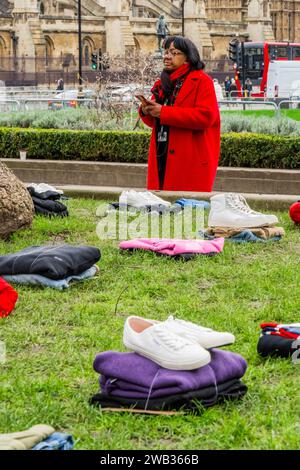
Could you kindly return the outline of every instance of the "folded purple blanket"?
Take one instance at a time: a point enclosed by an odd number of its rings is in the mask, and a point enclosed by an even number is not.
[[[98,354],[95,359],[93,366],[95,371],[101,374],[100,380],[100,384],[102,392],[112,396],[142,398],[146,398],[150,395],[152,398],[172,395],[212,386],[234,379],[240,379],[245,373],[247,368],[247,364],[244,358],[237,354],[227,351],[216,349],[211,350],[211,362],[206,366],[190,371],[179,371],[166,369],[161,367],[152,361],[135,353],[124,353],[109,351]]]

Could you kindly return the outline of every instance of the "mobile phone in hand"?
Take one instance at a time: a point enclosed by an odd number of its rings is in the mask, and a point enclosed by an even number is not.
[[[136,95],[136,98],[140,100],[142,104],[143,107],[149,105],[153,104],[151,100],[146,99],[143,95]]]

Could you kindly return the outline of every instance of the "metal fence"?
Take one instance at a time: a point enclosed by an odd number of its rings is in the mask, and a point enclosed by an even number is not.
[[[35,86],[46,85],[50,88],[62,77],[66,86],[74,86],[78,81],[78,63],[77,58],[71,54],[63,54],[58,58],[43,57],[39,58],[21,57],[0,57],[0,81],[4,82],[6,86]],[[227,75],[234,75],[231,61],[225,60],[207,60],[205,69],[208,74],[222,82]],[[95,83],[98,72],[91,69],[90,57],[86,57],[83,62],[82,73],[83,80],[91,83]],[[108,74],[113,82],[115,79],[115,75],[111,70],[107,70],[107,76]],[[124,80],[126,80],[126,59],[124,59]],[[138,64],[138,55],[133,58]],[[118,79],[120,78],[120,74],[118,74]]]

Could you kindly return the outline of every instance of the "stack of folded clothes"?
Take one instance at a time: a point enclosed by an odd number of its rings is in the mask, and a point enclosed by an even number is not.
[[[11,313],[14,308],[18,298],[18,294],[4,279],[0,278],[0,318],[2,318],[6,317]]]
[[[264,242],[277,241],[281,240],[285,233],[284,229],[281,227],[268,227],[260,227],[248,229],[242,228],[211,227],[206,230],[205,235],[205,239],[212,239],[222,237],[229,241],[237,243],[254,242]]]
[[[201,406],[208,407],[213,405],[226,398],[239,398],[245,395],[247,388],[241,380],[247,370],[247,363],[240,355],[227,351],[218,350],[217,347],[233,343],[235,339],[231,333],[219,332],[184,321],[170,317],[164,322],[144,319],[140,317],[129,317],[125,322],[123,339],[125,346],[136,352],[128,353],[109,351],[97,355],[94,361],[94,370],[101,375],[99,380],[101,392],[93,396],[90,403],[108,409],[133,409],[142,412],[146,411],[185,410],[199,410]]]
[[[60,290],[68,288],[71,281],[76,280],[80,280],[92,278],[100,270],[95,264],[100,260],[101,254],[98,248],[90,246],[74,246],[66,244],[65,245],[43,246],[37,246],[29,247],[18,252],[11,254],[0,256],[0,275],[8,282],[20,284],[39,285],[50,287]]]
[[[289,357],[293,355],[300,347],[300,323],[286,324],[280,324],[272,322],[261,324],[261,334],[257,346],[257,350],[260,355],[264,357],[268,356]]]
[[[203,235],[207,239],[212,239],[216,237],[224,237],[226,240],[237,243],[254,242],[268,242],[281,240],[285,233],[283,227],[277,227],[278,220],[275,215],[265,214],[251,209],[245,199],[241,194],[229,193],[224,194],[217,194],[211,198],[211,208],[208,220],[208,228]]]
[[[26,430],[7,434],[0,434],[0,450],[71,450],[74,445],[73,436],[63,433],[55,432],[54,428],[51,426],[40,424],[32,427]]]
[[[160,239],[156,238],[142,238],[140,239],[135,239],[121,242],[118,247],[122,250],[127,250],[131,251],[136,250],[142,250],[155,252],[156,254],[176,258],[174,259],[183,258],[186,260],[192,259],[198,255],[203,255],[212,256],[222,252],[224,244],[224,238],[220,238],[211,240],[197,240],[199,239],[191,240],[169,239],[164,238]]]
[[[52,186],[42,183],[38,184],[32,183],[27,186],[27,188],[32,198],[35,209],[35,213],[48,217],[57,216],[64,217],[68,216],[68,211],[65,205],[58,201],[63,195],[63,191],[57,189]]]

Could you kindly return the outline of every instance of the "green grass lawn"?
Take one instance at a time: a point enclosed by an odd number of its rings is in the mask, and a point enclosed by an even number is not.
[[[49,220],[36,217],[32,228],[16,234],[7,242],[0,241],[0,254],[17,251],[29,245],[48,244],[60,242],[95,245],[101,248],[100,275],[92,280],[74,285],[67,291],[61,292],[51,289],[18,287],[19,301],[13,313],[1,322],[0,339],[6,343],[7,355],[6,363],[1,365],[0,411],[0,433],[21,430],[38,423],[50,424],[58,430],[72,433],[79,449],[300,449],[300,366],[287,359],[261,359],[256,352],[260,322],[265,321],[300,322],[300,276],[299,272],[300,230],[294,227],[285,213],[277,214],[286,231],[286,236],[280,243],[240,245],[226,244],[223,254],[213,258],[200,257],[190,262],[177,261],[156,256],[152,253],[119,254],[117,241],[100,241],[96,234],[96,209],[102,202],[74,199],[69,201],[70,218],[61,220]],[[242,354],[248,362],[249,367],[244,380],[249,388],[247,395],[241,401],[224,403],[203,411],[201,415],[155,416],[102,413],[88,404],[89,397],[98,391],[98,377],[91,365],[96,354],[106,350],[125,350],[122,344],[123,323],[126,317],[134,314],[161,320],[171,314],[219,330],[226,330],[235,334],[237,342],[228,349]]]
[[[234,113],[238,113],[246,116],[259,117],[264,117],[262,116],[271,117],[275,117],[275,112],[276,111],[264,109],[266,110],[247,110],[243,111],[239,110],[235,111],[235,110],[222,111],[222,114]],[[300,109],[284,109],[282,110],[281,111],[281,116],[285,117],[284,116],[294,120],[300,121]]]

